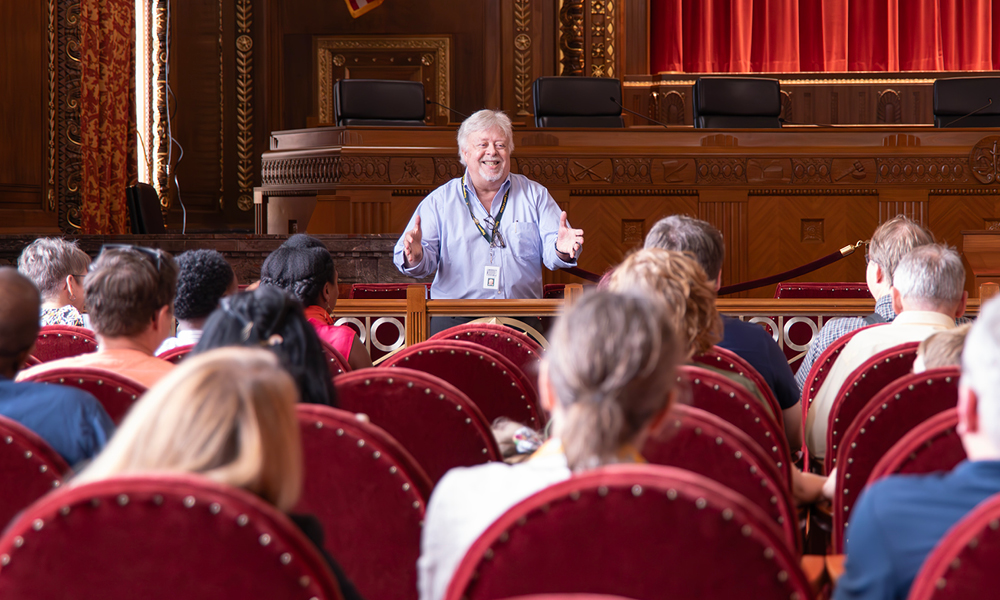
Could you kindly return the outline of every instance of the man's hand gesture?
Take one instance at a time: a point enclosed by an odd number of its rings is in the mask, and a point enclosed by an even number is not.
[[[569,256],[571,260],[577,257],[581,249],[584,239],[584,233],[582,229],[573,229],[568,227],[567,222],[567,214],[564,210],[560,215],[560,221],[556,243],[556,248],[557,252]]]
[[[403,249],[406,268],[412,267],[420,263],[422,259],[422,244],[421,219],[419,215],[415,219],[414,228],[407,231],[404,237],[404,244]],[[565,218],[562,223],[565,224]]]

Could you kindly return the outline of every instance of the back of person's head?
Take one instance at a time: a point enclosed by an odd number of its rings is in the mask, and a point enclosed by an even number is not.
[[[139,335],[150,325],[160,309],[172,305],[176,290],[178,269],[175,261],[170,254],[157,249],[123,246],[110,247],[106,246],[94,262],[85,281],[86,302],[93,331],[105,337],[129,337]]]
[[[899,263],[913,248],[934,243],[934,238],[932,234],[918,223],[903,215],[898,215],[879,226],[873,234],[867,251],[869,260],[877,264],[881,267],[887,284],[892,285],[894,281],[894,275]]]
[[[220,252],[208,249],[188,250],[176,257],[179,270],[176,294],[174,302],[174,314],[179,320],[206,319],[217,306],[222,297],[234,287],[235,279],[234,271]]]
[[[676,380],[676,366],[683,357],[683,350],[675,336],[671,318],[658,298],[606,291],[593,291],[569,306],[557,321],[550,335],[550,347],[545,356],[547,376],[564,419],[556,425],[556,433],[562,441],[570,468],[577,471],[620,461],[619,454],[625,444],[632,443],[657,415],[667,408]]]
[[[715,291],[699,264],[689,255],[658,248],[646,248],[633,253],[617,266],[611,276],[608,287],[611,291],[641,293],[648,294],[663,302],[679,339],[686,349],[686,358],[705,351],[722,339],[722,322],[715,306]]]
[[[302,238],[313,239],[303,235],[291,238],[301,238],[292,244],[286,243],[271,253],[262,265],[260,281],[262,285],[274,286],[289,292],[305,306],[312,306],[317,304],[324,287],[327,283],[334,284],[335,267],[331,254],[324,245],[308,245]]]
[[[961,384],[975,392],[977,399],[977,412],[980,429],[989,439],[996,448],[1000,450],[1000,299],[994,299],[985,303],[981,309],[977,320],[973,323],[965,342],[965,349],[962,354],[962,369]]]
[[[280,366],[274,355],[261,349],[225,348],[187,359],[150,389],[131,410],[106,448],[72,483],[79,484],[121,475],[153,472],[198,473],[216,481],[251,491],[282,510],[289,510],[300,496],[302,477],[302,453],[295,407],[298,394],[291,378]]]
[[[939,331],[924,339],[917,348],[917,360],[922,368],[921,371],[917,371],[917,363],[915,363],[914,372],[919,372],[930,369],[961,365],[964,345],[971,326],[968,323],[953,329]]]
[[[503,112],[486,109],[481,109],[464,120],[457,133],[457,139],[460,159],[462,166],[467,166],[463,152],[469,146],[468,137],[474,133],[489,131],[495,129],[500,131],[505,136],[508,154],[513,153],[514,149],[512,123],[509,117]]]
[[[940,312],[952,312],[954,305],[962,300],[965,282],[965,271],[959,255],[955,250],[941,244],[927,244],[914,249],[901,259],[895,271],[893,287],[899,292],[902,301],[923,310],[936,310]]]
[[[725,245],[721,232],[709,223],[683,215],[672,215],[659,220],[651,229],[645,239],[644,248],[658,248],[692,254],[711,281],[716,281],[722,268],[725,252]]]
[[[317,238],[304,234],[294,234],[287,239],[282,245],[282,246],[290,248],[327,248],[324,242],[323,242]]]
[[[263,347],[275,353],[296,382],[303,402],[336,406],[336,398],[323,348],[314,328],[305,318],[301,304],[283,290],[264,285],[253,291],[241,293],[223,298],[218,309],[214,311],[205,324],[200,340],[192,351],[193,356],[215,348],[230,346]]]
[[[76,241],[68,241],[61,238],[39,238],[27,246],[22,252],[18,260],[18,271],[30,279],[38,289],[44,299],[54,298],[59,292],[62,282],[69,276],[78,277],[82,283],[92,259],[78,247]]]
[[[0,267],[0,375],[11,377],[20,366],[19,362],[24,354],[32,347],[38,335],[40,327],[38,317],[41,304],[40,294],[31,281],[12,267]]]

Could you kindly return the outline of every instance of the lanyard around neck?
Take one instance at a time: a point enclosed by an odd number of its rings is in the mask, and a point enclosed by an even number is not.
[[[511,186],[509,186],[503,197],[500,209],[493,225],[491,233],[487,231],[475,216],[468,196],[465,180],[465,176],[463,174],[462,181],[463,198],[468,209],[470,216],[484,239],[492,245],[494,240],[499,234],[500,223],[505,210]]]

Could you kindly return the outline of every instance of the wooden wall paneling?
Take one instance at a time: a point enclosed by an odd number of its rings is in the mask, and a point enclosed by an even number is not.
[[[947,244],[961,252],[965,251],[962,231],[1000,229],[1000,190],[995,189],[984,195],[981,190],[968,190],[966,194],[959,190],[935,190],[928,198],[928,218],[927,225],[934,235],[937,242]],[[979,292],[971,266],[963,255],[963,263],[966,269],[966,289],[971,297],[978,297]]]
[[[712,190],[702,189],[699,193],[697,206],[699,219],[709,222],[721,232],[726,243],[726,254],[722,268],[723,286],[748,280],[749,253],[748,248],[748,222],[747,189]]]
[[[774,190],[767,194],[749,196],[749,217],[747,255],[754,257],[748,268],[748,279],[755,279],[775,274],[818,259],[859,240],[868,240],[878,224],[878,198],[873,190],[870,194],[839,195],[836,190],[803,190],[801,194],[791,190]],[[865,281],[865,264],[861,250],[835,263],[796,279],[798,281]],[[773,298],[775,285],[749,291],[749,297]],[[727,238],[727,254],[731,253]]]
[[[622,31],[623,39],[622,49],[624,66],[621,75],[644,75],[649,73],[649,0],[623,0],[623,17],[624,27]]]

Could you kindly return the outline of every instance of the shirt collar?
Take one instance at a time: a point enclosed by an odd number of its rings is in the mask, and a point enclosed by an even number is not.
[[[910,325],[908,324],[927,325],[932,325],[950,329],[955,327],[955,319],[949,316],[938,312],[928,311],[915,311],[911,310],[900,313],[893,321],[893,324]]]
[[[304,308],[304,314],[307,319],[315,319],[320,321],[327,325],[333,325],[334,321],[330,314],[323,308],[317,305],[313,305]]]
[[[471,181],[468,167],[467,167],[463,177],[465,183],[465,187],[471,198],[479,198]],[[511,174],[509,172],[497,193],[497,195],[502,197],[502,194],[512,185]]]

